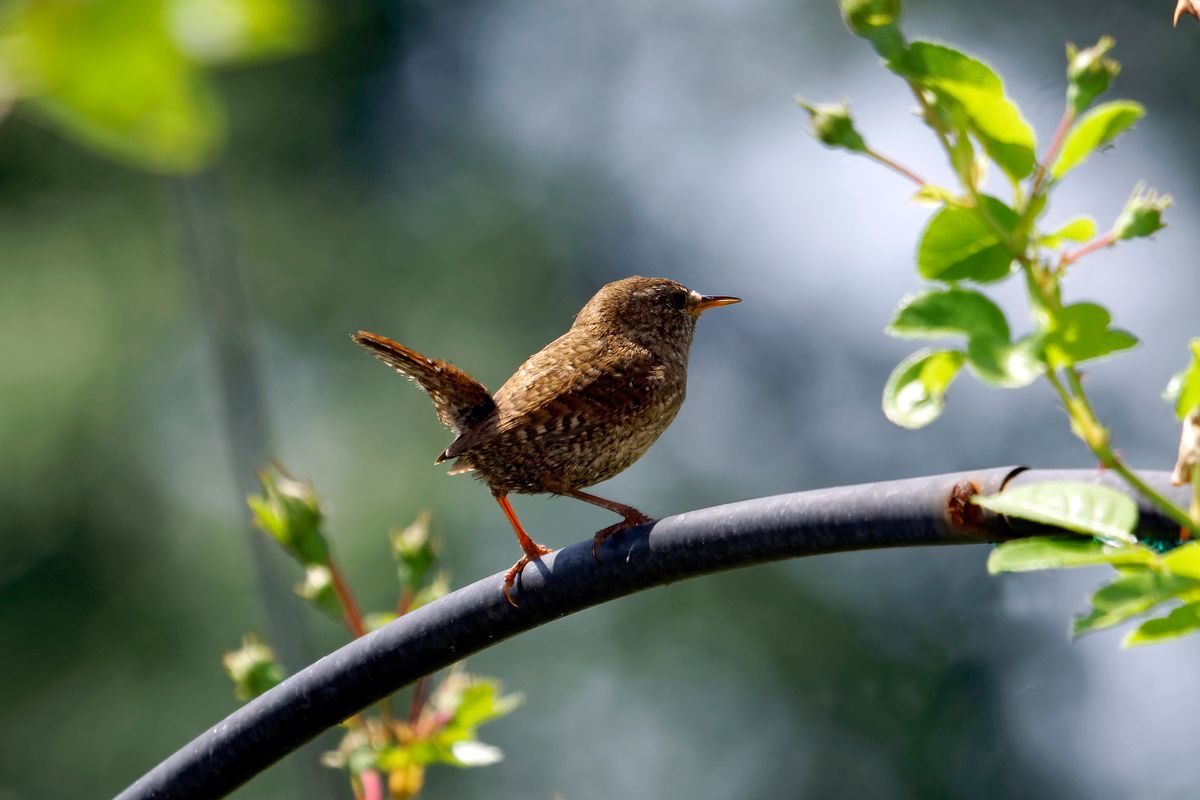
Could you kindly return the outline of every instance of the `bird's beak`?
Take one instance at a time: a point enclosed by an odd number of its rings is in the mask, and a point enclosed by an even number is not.
[[[701,296],[700,301],[696,304],[695,309],[696,313],[699,314],[708,309],[720,306],[735,304],[741,302],[741,298],[730,296]]]

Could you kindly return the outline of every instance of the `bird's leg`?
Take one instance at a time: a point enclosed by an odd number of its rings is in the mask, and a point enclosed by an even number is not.
[[[510,595],[510,590],[517,577],[528,563],[552,552],[552,550],[534,542],[524,530],[505,494],[496,494],[495,496],[516,534],[524,556],[514,564],[507,573],[503,585],[503,592],[505,600],[513,607],[517,607],[517,603],[513,601]]]
[[[593,557],[599,562],[598,548],[609,536],[638,525],[654,522],[654,520],[633,507],[602,498],[577,490],[569,490],[562,493],[568,496],[596,505],[621,515],[623,520],[596,533],[593,539],[592,548]]]

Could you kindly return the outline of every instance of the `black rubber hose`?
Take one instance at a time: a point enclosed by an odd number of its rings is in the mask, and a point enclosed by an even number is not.
[[[982,543],[1047,532],[1042,526],[1010,527],[1006,520],[968,502],[971,495],[996,493],[1006,486],[1051,480],[1099,482],[1126,491],[1116,476],[1091,470],[1042,471],[1005,467],[977,471],[826,489],[756,499],[684,513],[610,537],[600,549],[601,562],[592,559],[591,538],[555,552],[527,566],[512,594],[520,607],[508,606],[501,593],[502,573],[487,577],[418,609],[328,655],[245,705],[158,765],[119,795],[119,800],[210,798],[225,795],[313,737],[416,680],[510,637],[585,608],[641,590],[695,576],[776,560],[832,552],[902,546]],[[1139,499],[1141,533],[1169,539],[1179,532],[1175,525]],[[1151,485],[1186,506],[1187,490],[1171,487],[1166,472],[1141,473]]]

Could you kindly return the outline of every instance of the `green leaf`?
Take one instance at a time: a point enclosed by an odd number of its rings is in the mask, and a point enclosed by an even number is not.
[[[1002,310],[982,293],[970,289],[951,288],[927,291],[904,299],[887,331],[891,335],[899,337],[936,338],[960,334],[969,338],[983,337],[1008,342],[1010,338],[1009,326]]]
[[[441,571],[427,584],[414,593],[409,612],[445,596],[449,591],[450,586],[448,573]]]
[[[1009,326],[1001,309],[980,292],[955,287],[950,289],[929,291],[905,298],[887,330],[889,334],[900,337],[936,338],[955,335],[967,336],[967,353],[969,365],[984,380],[999,386],[1024,386],[1036,379],[1042,372],[1041,365],[1024,341],[1016,347],[1011,343]]]
[[[868,148],[863,138],[856,129],[847,103],[812,105],[797,97],[796,103],[809,114],[811,126],[811,134],[819,141],[829,147],[845,149],[857,153],[866,153]]]
[[[1040,338],[1027,335],[1014,344],[981,337],[969,341],[967,351],[969,365],[974,373],[982,380],[993,385],[1005,388],[1017,388],[1029,385],[1044,373],[1045,366],[1042,360]]]
[[[940,207],[941,205],[952,204],[958,202],[955,194],[946,188],[930,184],[924,184],[914,192],[911,198],[914,202]]]
[[[1113,227],[1111,233],[1117,241],[1150,236],[1165,226],[1161,218],[1163,212],[1173,203],[1170,195],[1159,196],[1151,190],[1147,191],[1141,183],[1135,189]]]
[[[0,27],[0,70],[34,115],[91,149],[136,167],[163,173],[192,173],[212,163],[226,140],[226,115],[203,67],[207,62],[226,62],[291,54],[307,47],[314,29],[310,3],[297,0],[42,0],[7,5]]]
[[[243,637],[241,649],[224,653],[222,657],[222,664],[227,674],[233,682],[235,696],[242,701],[247,701],[265,692],[281,682],[285,676],[284,670],[278,662],[272,649],[251,633]]]
[[[1111,315],[1104,307],[1091,303],[1078,303],[1066,307],[1054,318],[1049,321],[1050,328],[1043,337],[1043,345],[1047,361],[1052,368],[1056,369],[1104,357],[1118,351],[1134,347],[1138,342],[1137,338],[1124,330],[1110,328]]]
[[[1004,278],[1010,273],[1013,257],[1006,244],[981,215],[981,210],[946,206],[933,216],[922,235],[917,251],[917,263],[919,274],[929,280],[947,281],[970,280],[982,283],[993,282]],[[1018,222],[1017,214],[999,200],[984,195],[982,209],[1005,233],[1011,234]]]
[[[329,546],[320,528],[324,517],[311,483],[291,479],[280,468],[271,466],[258,472],[265,495],[248,497],[247,501],[252,511],[255,524],[268,533],[303,565],[326,565],[329,559]]]
[[[1133,499],[1119,491],[1099,485],[1079,482],[1046,482],[1025,486],[1018,486],[990,496],[977,496],[972,499],[975,503],[1003,515],[1055,526],[1105,539],[1136,544],[1133,533],[1138,517],[1137,506]]]
[[[1150,564],[1157,560],[1157,553],[1142,545],[1127,545],[1115,547],[1093,539],[1049,537],[1033,537],[1013,540],[998,545],[989,556],[987,567],[990,574],[1069,568],[1102,564],[1125,565]]]
[[[1063,144],[1059,154],[1049,171],[1056,180],[1088,158],[1096,149],[1106,146],[1131,127],[1144,115],[1144,108],[1134,101],[1115,101],[1098,106],[1085,114],[1072,127]]]
[[[367,631],[373,631],[383,627],[397,619],[397,614],[389,612],[369,612],[364,615],[363,620],[364,626]]]
[[[1097,227],[1096,223],[1091,217],[1082,216],[1071,220],[1052,233],[1040,237],[1039,243],[1047,247],[1056,248],[1062,245],[1064,241],[1087,242],[1096,237]]]
[[[499,683],[490,679],[475,678],[471,684],[463,691],[452,717],[452,725],[468,728],[474,728],[510,713],[522,704],[523,696],[519,694],[502,695]]]
[[[477,744],[477,730],[479,726],[510,713],[521,705],[523,698],[520,694],[502,695],[500,684],[495,680],[471,676],[461,671],[451,673],[439,686],[430,699],[428,709],[444,722],[431,739],[414,747],[413,756],[418,763],[446,763],[462,767],[481,766],[498,761],[501,755],[498,749]]]
[[[965,361],[966,355],[959,351],[932,351],[927,349],[915,353],[900,363],[891,374],[883,392],[883,410],[886,417],[895,424],[908,428],[920,428],[936,419],[943,410],[945,392]]]
[[[183,53],[197,62],[209,65],[238,65],[294,55],[307,50],[316,39],[317,23],[317,9],[310,0],[170,0],[165,18],[169,31]]]
[[[20,4],[3,29],[5,44],[0,60],[27,96],[30,109],[45,121],[89,147],[135,166],[161,172],[192,172],[211,162],[225,138],[225,118],[213,91],[178,48],[163,24],[163,0],[126,0],[122,2],[74,2],[49,0]]]
[[[1127,635],[1122,644],[1127,647],[1131,646],[1158,643],[1175,639],[1195,632],[1200,629],[1200,600],[1173,609],[1166,617],[1147,620]]]
[[[990,157],[1015,181],[1029,176],[1035,164],[1035,140],[1033,130],[1014,103],[1005,94],[1001,80],[991,68],[981,61],[945,45],[918,41],[910,44],[901,61],[893,68],[932,92],[951,114],[961,112],[968,122],[970,130],[979,140]]]
[[[839,0],[839,5],[847,27],[855,34],[868,40],[882,57],[889,60],[903,55],[905,42],[898,26],[901,9],[900,0]]]
[[[404,588],[415,592],[437,560],[440,548],[438,540],[430,534],[431,514],[427,511],[422,511],[413,522],[404,529],[391,531],[390,536],[393,556],[396,560],[399,583]]]
[[[1150,570],[1140,570],[1126,573],[1096,591],[1092,597],[1093,609],[1087,614],[1076,619],[1073,628],[1074,636],[1111,627],[1144,613],[1159,604],[1175,598],[1179,594],[1200,589],[1200,580],[1160,573]]]
[[[1200,542],[1190,542],[1169,551],[1161,557],[1162,566],[1170,573],[1193,578],[1200,580]]]
[[[1190,364],[1182,371],[1172,377],[1164,393],[1164,398],[1173,404],[1174,410],[1178,420],[1182,420],[1194,409],[1200,406],[1200,338],[1190,340],[1189,345],[1192,356]]]
[[[1105,35],[1099,39],[1096,45],[1081,51],[1073,44],[1069,43],[1066,48],[1068,64],[1067,70],[1068,86],[1067,100],[1071,110],[1076,114],[1082,113],[1095,99],[1107,89],[1120,71],[1120,64],[1106,55],[1115,44],[1115,40]]]
[[[305,571],[305,580],[295,587],[296,594],[310,603],[319,610],[335,618],[340,618],[342,614],[341,602],[333,588],[332,573],[328,566],[321,564],[307,564]]]

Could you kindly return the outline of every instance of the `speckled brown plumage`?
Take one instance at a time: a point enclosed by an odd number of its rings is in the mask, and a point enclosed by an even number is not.
[[[491,489],[513,525],[525,555],[506,576],[504,596],[526,562],[550,551],[532,541],[519,524],[505,496],[510,493],[550,493],[575,497],[622,514],[623,521],[596,534],[595,545],[616,531],[650,520],[635,509],[581,491],[616,475],[638,460],[672,422],[685,397],[688,357],[698,316],[708,308],[738,302],[737,298],[722,296],[704,297],[669,279],[633,277],[607,284],[580,310],[571,329],[529,358],[493,396],[466,372],[445,362],[422,355],[384,337],[360,331],[353,340],[428,391],[440,421],[459,435],[436,461],[455,460],[451,474],[472,472]]]

